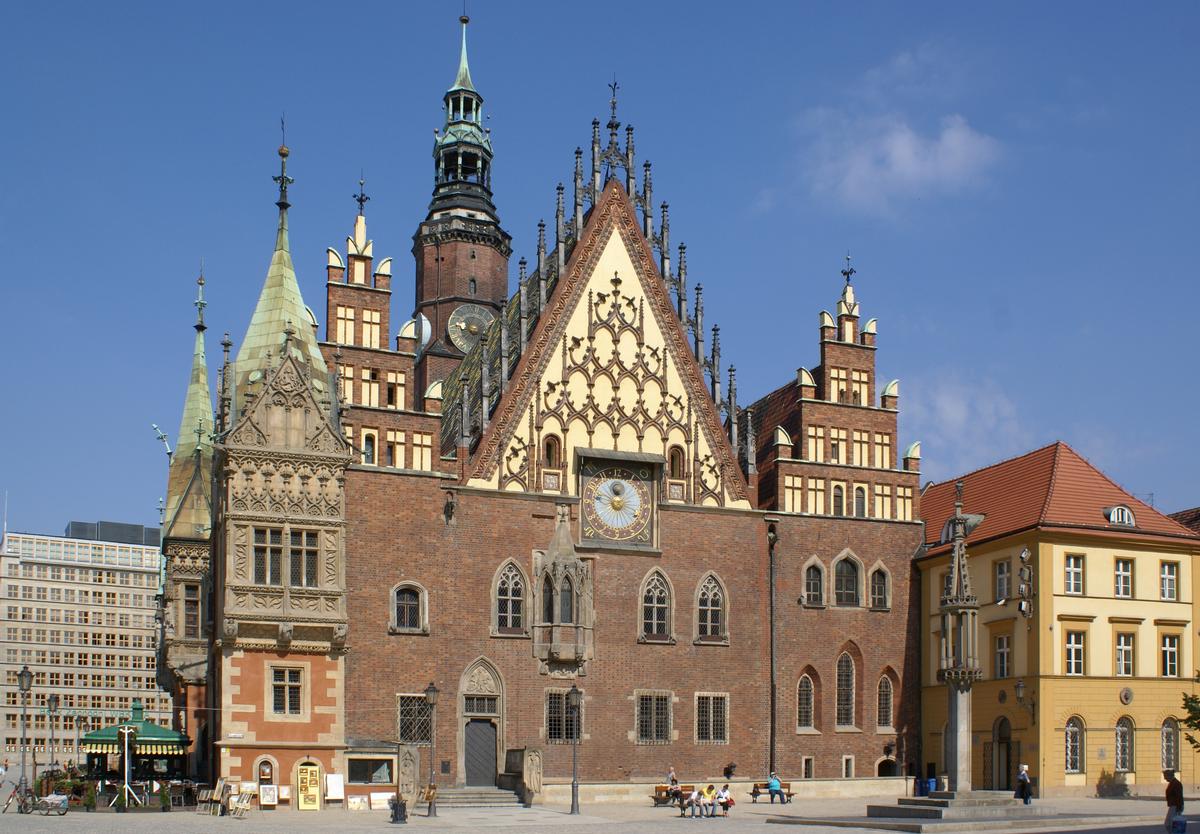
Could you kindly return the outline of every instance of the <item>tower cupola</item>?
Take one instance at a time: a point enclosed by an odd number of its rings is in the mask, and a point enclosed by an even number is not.
[[[435,135],[433,154],[435,163],[435,187],[430,207],[430,218],[454,214],[477,217],[481,214],[496,220],[496,210],[492,201],[491,176],[493,153],[489,130],[483,126],[483,98],[473,85],[469,68],[467,48],[467,27],[470,19],[464,14],[460,19],[462,27],[462,40],[459,67],[453,84],[444,95],[445,124]]]

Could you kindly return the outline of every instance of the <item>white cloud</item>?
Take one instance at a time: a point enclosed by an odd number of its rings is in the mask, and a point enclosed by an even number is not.
[[[807,113],[802,126],[810,141],[803,151],[803,170],[815,196],[833,198],[847,208],[873,214],[889,214],[900,201],[953,193],[981,183],[1002,153],[999,141],[973,128],[961,114],[944,115],[935,131],[922,135],[903,115],[852,116],[840,111],[820,110]]]
[[[845,91],[838,106],[808,109],[799,119],[799,167],[803,180],[814,196],[859,213],[889,215],[905,202],[954,194],[983,183],[1003,153],[1000,141],[973,126],[952,102],[966,94],[968,69],[947,50],[926,44],[899,53],[882,65],[867,70]]]
[[[922,478],[926,480],[944,480],[1030,450],[1038,445],[1032,433],[1023,423],[1017,406],[995,380],[972,378],[961,372],[944,371],[933,377],[917,379],[906,384],[902,406],[903,433],[905,437],[922,441],[923,469]]]

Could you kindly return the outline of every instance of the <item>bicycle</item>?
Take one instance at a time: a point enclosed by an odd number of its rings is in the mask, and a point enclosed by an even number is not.
[[[17,804],[17,812],[20,814],[31,814],[37,802],[37,798],[32,789],[27,786],[22,790],[21,782],[14,781],[12,790],[6,799],[0,813],[6,813],[15,800]]]

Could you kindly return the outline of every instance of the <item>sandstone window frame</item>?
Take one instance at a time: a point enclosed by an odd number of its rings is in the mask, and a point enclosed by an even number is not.
[[[1135,595],[1134,574],[1134,561],[1130,558],[1115,558],[1114,563],[1114,598],[1133,599]]]
[[[783,512],[804,512],[804,497],[803,478],[799,475],[785,474],[783,478],[783,493],[784,501]]]
[[[405,372],[397,371],[387,371],[386,376],[386,386],[385,407],[394,410],[404,410],[406,406],[407,380]]]
[[[1182,642],[1181,635],[1176,632],[1161,633],[1159,641],[1160,655],[1159,673],[1160,677],[1176,679],[1180,677],[1179,671]]]
[[[697,645],[715,645],[728,646],[730,642],[729,615],[730,601],[726,584],[716,571],[705,571],[697,585],[694,600],[694,609],[695,613],[693,643]]]
[[[381,312],[377,310],[362,309],[361,314],[361,343],[363,347],[378,349],[380,345]]]
[[[413,431],[411,435],[412,454],[411,469],[421,471],[433,471],[432,455],[433,437],[432,433]]]
[[[728,692],[695,692],[693,698],[694,714],[695,718],[693,740],[695,744],[706,745],[726,745],[730,743],[729,723],[730,707],[730,696]]]
[[[502,562],[494,576],[492,585],[491,637],[527,638],[531,635],[530,622],[530,607],[533,596],[531,587],[526,573],[515,559],[510,558]],[[512,624],[514,599],[519,604],[518,621],[517,625]],[[509,625],[502,625],[504,601],[508,602],[506,615],[509,619]],[[514,586],[519,588],[519,593],[513,595]],[[507,589],[508,593],[502,593]]]
[[[807,608],[825,608],[827,595],[826,588],[826,572],[825,567],[818,557],[812,556],[804,566],[804,595],[801,602]]]
[[[289,660],[267,663],[267,674],[263,675],[264,697],[263,705],[270,705],[264,712],[264,720],[275,722],[307,722],[311,720],[311,663],[304,661]],[[276,711],[279,696],[283,698],[284,711]],[[293,711],[293,697],[295,707]]]
[[[836,557],[832,564],[832,573],[834,585],[833,608],[862,608],[864,597],[865,568],[862,562],[848,547]],[[843,563],[849,566],[843,568]]]
[[[1160,601],[1178,601],[1179,597],[1179,562],[1175,561],[1163,560],[1160,564],[1159,576],[1160,582]]]
[[[817,705],[817,698],[818,688],[812,672],[806,670],[797,681],[796,692],[797,697],[796,716],[796,733],[801,734],[814,734],[819,733],[817,725],[818,714]]]
[[[821,426],[809,426],[807,429],[807,460],[812,462],[825,463],[825,428]]]
[[[905,486],[897,486],[896,491],[896,520],[903,521],[912,521],[913,499],[913,488]]]
[[[892,465],[891,454],[891,435],[888,433],[874,433],[874,467],[882,469],[890,469]]]
[[[1118,677],[1134,677],[1136,673],[1136,633],[1123,631],[1114,634],[1114,675]]]
[[[877,685],[876,722],[876,732],[894,733],[894,696],[895,684],[891,677],[885,672],[881,676]]]
[[[583,730],[585,708],[583,691],[581,689],[577,714],[571,708],[568,688],[553,687],[544,689],[544,716],[543,731],[546,742],[550,744],[573,744],[576,740],[581,741],[585,738]]]
[[[890,572],[881,561],[872,567],[868,579],[868,597],[870,609],[874,611],[886,611],[892,608],[892,589],[893,585]]]
[[[671,690],[649,689],[639,689],[634,691],[634,724],[633,739],[638,746],[667,745],[673,743],[675,734],[673,717],[674,709],[674,694]]]
[[[892,518],[892,490],[890,485],[876,484],[874,487],[874,494],[875,506],[873,514],[875,518],[888,519]]]
[[[836,663],[835,687],[836,691],[835,726],[838,731],[854,731],[858,729],[856,703],[857,691],[857,665],[849,651],[844,651],[839,654]]]
[[[426,636],[430,634],[429,604],[428,591],[422,584],[411,580],[406,580],[393,585],[390,590],[388,598],[389,606],[389,620],[388,633],[392,635],[415,635]],[[399,622],[399,610],[400,594],[404,591],[415,592],[417,599],[417,607],[418,625],[414,627],[409,625],[401,626]]]
[[[870,466],[870,432],[863,430],[855,429],[852,433],[852,465],[860,467],[866,467]]]
[[[824,479],[809,476],[807,480],[807,513],[814,515],[828,515],[828,510],[826,503],[826,483]]]
[[[354,341],[355,319],[355,308],[350,306],[336,305],[336,342],[340,344],[352,345]]]
[[[379,462],[379,452],[378,429],[361,428],[360,433],[360,441],[361,445],[360,458],[360,464],[367,466],[377,466]]]
[[[674,635],[674,590],[669,578],[660,568],[654,568],[647,572],[639,586],[638,601],[638,630],[637,643],[659,643],[673,645],[677,642]]]
[[[406,462],[406,453],[407,439],[405,431],[393,430],[386,430],[384,449],[385,460],[384,467],[404,469]]]
[[[400,743],[429,748],[432,729],[432,708],[423,692],[397,692],[396,700],[397,737]]]
[[[1086,660],[1087,632],[1082,630],[1066,630],[1063,641],[1064,674],[1071,677],[1085,676],[1087,667]]]
[[[1076,553],[1069,553],[1064,556],[1064,595],[1084,596],[1086,592],[1085,578],[1086,572],[1086,559],[1084,554]]]

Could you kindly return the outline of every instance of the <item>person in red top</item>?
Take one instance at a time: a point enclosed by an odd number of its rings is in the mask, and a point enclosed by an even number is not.
[[[1164,827],[1167,834],[1172,834],[1174,819],[1182,819],[1184,804],[1183,787],[1181,782],[1177,779],[1173,770],[1164,770],[1163,775],[1167,782],[1165,797],[1167,808],[1167,812],[1164,823]]]

